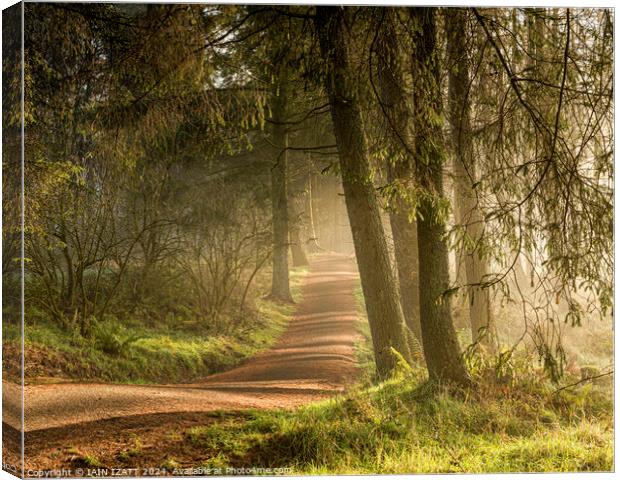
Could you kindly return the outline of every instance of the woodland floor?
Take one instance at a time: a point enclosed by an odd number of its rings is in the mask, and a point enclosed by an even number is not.
[[[249,409],[291,408],[328,397],[343,391],[355,382],[359,373],[355,357],[355,344],[358,339],[358,316],[354,290],[357,284],[357,273],[354,259],[337,255],[321,255],[313,258],[311,268],[302,288],[302,296],[293,319],[275,347],[253,358],[242,365],[227,372],[210,376],[198,382],[180,385],[118,385],[95,383],[71,383],[25,386],[26,469],[74,468],[103,466],[114,468],[123,465],[122,458],[131,458],[131,450],[122,449],[134,440],[139,443],[141,466],[158,466],[165,460],[165,452],[174,452],[176,459],[188,455],[199,464],[200,450],[184,452],[181,439],[175,437],[174,431],[194,425],[205,425],[222,416],[221,411],[233,412]],[[14,384],[3,382],[3,417],[5,446],[15,444],[19,424],[19,390]],[[96,461],[79,452],[96,451]],[[8,448],[4,460],[11,461]]]

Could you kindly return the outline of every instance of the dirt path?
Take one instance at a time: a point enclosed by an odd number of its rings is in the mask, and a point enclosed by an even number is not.
[[[139,418],[164,418],[166,414],[206,412],[255,408],[293,407],[327,397],[343,390],[356,376],[354,345],[357,336],[356,325],[356,308],[353,290],[356,284],[357,273],[354,260],[340,255],[320,255],[312,260],[311,270],[302,288],[302,297],[294,318],[276,346],[233,370],[206,378],[201,382],[184,385],[156,385],[146,386],[95,384],[58,384],[26,386],[25,431],[31,432],[54,429],[78,429],[104,421],[129,421],[130,417]],[[15,428],[19,427],[19,391],[13,384],[3,383],[3,421]]]

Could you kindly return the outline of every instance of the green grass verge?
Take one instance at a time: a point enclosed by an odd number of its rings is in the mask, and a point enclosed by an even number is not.
[[[554,386],[543,380],[533,380],[525,374],[511,385],[480,384],[475,390],[453,392],[425,383],[426,374],[421,365],[400,373],[398,379],[367,388],[374,375],[374,357],[362,291],[359,285],[355,291],[358,308],[360,338],[355,345],[357,361],[364,373],[360,387],[348,396],[308,406],[297,411],[252,412],[249,418],[232,420],[189,430],[187,439],[213,457],[205,465],[214,467],[237,466],[291,467],[295,474],[441,473],[540,472],[611,471],[613,467],[613,405],[609,386],[586,385],[556,393]]]
[[[104,330],[102,334],[93,339],[86,339],[46,322],[25,325],[26,357],[26,377],[30,382],[65,379],[136,383],[184,382],[227,369],[273,345],[285,329],[295,309],[295,305],[278,303],[264,299],[256,299],[256,309],[247,313],[248,318],[225,334],[214,335],[200,329],[179,325],[164,324],[149,328],[128,322],[117,328]],[[6,358],[3,367],[9,378],[14,374],[18,377],[19,326],[4,324],[3,329],[3,346]],[[296,269],[291,272],[291,290],[295,299],[299,300],[303,278],[307,273],[307,269]]]
[[[203,450],[208,459],[203,466],[218,467],[290,467],[293,474],[351,474],[392,473],[602,471],[613,469],[613,407],[608,395],[585,387],[575,392],[565,391],[555,394],[549,386],[510,388],[483,386],[474,391],[452,392],[417,381],[410,372],[397,379],[339,398],[307,406],[297,411],[255,411],[245,418],[230,419],[203,427],[195,427],[186,432],[186,441]]]

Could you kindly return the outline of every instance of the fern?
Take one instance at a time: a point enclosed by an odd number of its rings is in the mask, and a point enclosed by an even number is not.
[[[126,329],[117,323],[112,321],[106,322],[95,322],[93,330],[95,347],[105,353],[113,356],[124,357],[129,356],[131,345],[144,337],[135,333],[128,335]]]

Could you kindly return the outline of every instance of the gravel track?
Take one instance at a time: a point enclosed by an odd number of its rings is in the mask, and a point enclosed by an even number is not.
[[[227,410],[289,408],[325,398],[343,391],[355,381],[358,372],[355,360],[354,345],[358,335],[356,305],[353,293],[358,276],[354,259],[341,255],[325,254],[311,258],[311,269],[303,284],[302,295],[295,315],[285,332],[273,348],[254,357],[238,367],[191,384],[157,385],[142,386],[90,383],[73,383],[25,386],[25,430],[32,433],[72,426],[79,430],[79,425],[106,420],[149,415]],[[20,393],[19,386],[3,381],[3,422],[19,430]]]

